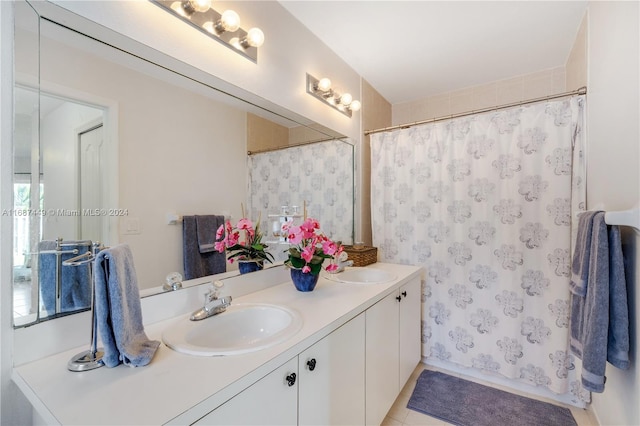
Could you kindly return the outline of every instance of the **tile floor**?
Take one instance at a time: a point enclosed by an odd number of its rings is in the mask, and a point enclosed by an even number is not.
[[[562,405],[557,402],[548,400],[510,389],[467,377],[420,363],[416,368],[388,413],[382,424],[384,426],[416,425],[431,426],[439,426],[450,425],[448,423],[436,418],[408,409],[407,405],[420,373],[425,369],[440,371],[485,385],[495,387],[510,392],[556,404]],[[574,418],[579,426],[599,426],[593,415],[589,411],[571,406],[567,406],[571,411]]]
[[[31,308],[31,281],[19,282],[14,282],[13,291],[13,302],[14,318],[18,318],[23,317],[29,315]]]

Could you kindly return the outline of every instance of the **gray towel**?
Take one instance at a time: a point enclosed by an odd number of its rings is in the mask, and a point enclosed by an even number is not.
[[[579,214],[578,228],[576,236],[576,248],[572,262],[570,288],[571,292],[576,295],[585,296],[586,292],[589,269],[589,258],[591,246],[593,219],[598,211],[589,211]]]
[[[139,292],[133,258],[130,248],[127,244],[121,244],[108,249],[103,250],[96,256],[95,265],[95,311],[98,333],[104,346],[103,363],[108,367],[115,367],[121,362],[128,366],[137,367],[149,364],[161,342],[148,339],[143,327]]]
[[[51,253],[40,253],[38,267],[40,295],[44,309],[47,311],[47,315],[53,315],[56,310],[56,281],[57,267],[61,267],[60,299],[61,305],[60,313],[90,308],[91,291],[90,264],[75,266],[63,266],[62,262],[90,250],[90,246],[84,245],[66,245],[76,243],[73,241],[65,241],[64,251],[78,250],[78,254],[67,253],[60,256],[58,262],[58,255]],[[45,251],[56,250],[56,241],[44,240],[39,243],[39,251]]]
[[[195,215],[196,225],[196,230],[199,252],[202,253],[207,253],[215,251],[216,232],[221,223],[224,223],[224,216],[208,215]]]
[[[606,361],[618,368],[625,369],[629,368],[629,319],[623,257],[619,228],[615,226],[608,227],[604,221],[604,212],[598,212],[592,216],[592,233],[590,247],[576,246],[574,257],[582,257],[588,264],[588,272],[585,283],[584,295],[572,291],[571,298],[571,334],[570,345],[572,352],[582,359],[582,384],[585,389],[594,392],[604,392]]]
[[[223,272],[226,272],[226,264],[225,253],[221,253],[215,250],[207,253],[201,253],[199,246],[197,228],[196,216],[183,216],[183,256],[184,278],[188,280]],[[218,220],[217,225],[214,229],[213,234],[214,238],[217,227],[224,223],[224,216],[217,216]]]

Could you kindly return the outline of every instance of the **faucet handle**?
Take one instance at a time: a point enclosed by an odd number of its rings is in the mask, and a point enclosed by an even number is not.
[[[215,281],[209,288],[209,289],[205,295],[205,304],[206,304],[214,300],[218,299],[221,291],[225,284],[220,281]]]

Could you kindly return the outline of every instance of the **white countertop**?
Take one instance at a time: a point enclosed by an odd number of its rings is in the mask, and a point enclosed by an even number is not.
[[[297,291],[290,281],[234,299],[234,303],[247,302],[271,303],[288,307],[299,312],[304,322],[302,329],[289,340],[269,348],[246,354],[221,357],[201,357],[178,353],[161,344],[149,366],[133,368],[122,365],[115,368],[104,367],[86,372],[69,372],[66,367],[69,358],[87,348],[76,348],[14,368],[13,379],[45,422],[55,424],[122,424],[133,425],[173,423],[178,424],[192,423],[258,380],[395,290],[401,285],[420,274],[420,267],[378,263],[370,267],[392,271],[398,278],[391,282],[379,284],[347,284],[330,281],[321,277],[314,291],[306,293]],[[161,340],[162,331],[170,324],[186,317],[181,316],[145,326],[145,330],[150,339]]]

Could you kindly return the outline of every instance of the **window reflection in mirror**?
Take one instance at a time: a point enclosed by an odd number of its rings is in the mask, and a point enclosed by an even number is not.
[[[15,175],[15,184],[29,183],[29,205],[52,213],[20,224],[30,235],[14,239],[16,276],[31,268],[31,282],[38,283],[39,266],[56,240],[61,237],[65,243],[81,240],[100,241],[108,245],[127,242],[132,248],[141,295],[161,293],[166,276],[172,272],[182,272],[182,225],[168,223],[167,216],[222,214],[236,220],[240,218],[240,205],[250,205],[249,171],[250,161],[247,155],[256,127],[250,125],[258,117],[282,127],[287,136],[281,139],[258,128],[264,147],[270,150],[310,141],[343,145],[351,168],[349,179],[335,183],[351,188],[351,203],[340,219],[340,225],[353,231],[353,146],[333,139],[340,137],[327,129],[316,130],[259,107],[228,96],[207,84],[154,64],[46,20],[41,20],[40,55],[41,85],[36,70],[31,73],[16,61],[16,84],[40,95],[37,100],[40,134],[32,133],[30,149],[25,147],[30,177]],[[29,323],[39,311],[41,319],[52,315],[41,285],[24,285],[24,311],[32,315],[26,320],[15,320],[16,325]],[[324,203],[327,190],[333,183],[324,180],[323,186],[287,203],[302,205],[305,199],[309,206]],[[97,131],[95,156],[83,157],[82,138]],[[281,199],[270,205],[252,204],[252,210],[266,219]],[[274,174],[258,191],[263,193],[280,178]],[[115,214],[92,216],[82,212],[102,210]],[[65,111],[80,120],[62,120],[60,113]],[[26,47],[17,34],[16,45],[23,55]],[[16,297],[22,285],[16,277],[14,288]],[[307,140],[296,137],[301,133],[309,133]],[[34,183],[43,190],[34,195]],[[27,188],[21,187],[22,198]],[[62,121],[70,123],[62,129]],[[319,149],[309,145],[309,151]],[[81,246],[70,250],[85,250]]]
[[[42,224],[40,216],[28,214],[32,211],[36,211],[41,208],[41,193],[39,157],[39,67],[39,18],[37,13],[27,2],[16,2],[14,6],[15,20],[14,75],[16,86],[29,89],[22,90],[20,95],[17,87],[14,97],[14,155],[13,164],[14,174],[13,209],[9,213],[13,218],[13,275],[14,291],[13,295],[14,323],[18,325],[32,322],[37,318],[38,304],[38,293],[37,286],[32,285],[32,272],[34,264],[34,258]]]

